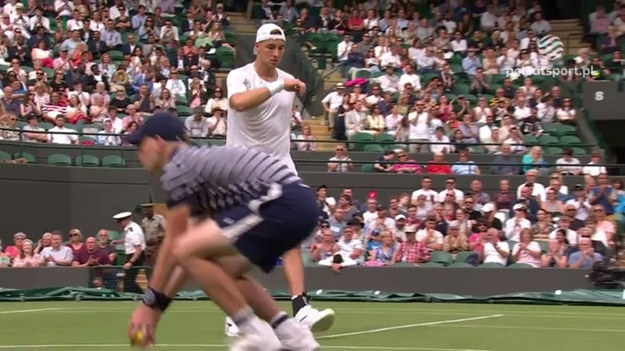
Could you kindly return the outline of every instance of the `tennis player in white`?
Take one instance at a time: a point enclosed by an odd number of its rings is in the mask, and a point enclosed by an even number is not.
[[[306,84],[291,75],[277,68],[283,56],[286,39],[283,29],[274,24],[264,24],[257,31],[255,50],[257,56],[254,62],[231,71],[227,77],[227,86],[229,103],[227,122],[227,145],[242,146],[259,150],[276,156],[296,172],[295,166],[290,154],[291,136],[290,126],[291,112],[296,93],[301,95],[305,92]],[[283,257],[284,270],[292,297],[293,313],[297,321],[314,331],[326,331],[334,324],[334,311],[330,309],[319,311],[308,304],[305,292],[304,271],[300,248],[288,252]],[[231,320],[226,319],[226,335],[237,336],[238,330]]]

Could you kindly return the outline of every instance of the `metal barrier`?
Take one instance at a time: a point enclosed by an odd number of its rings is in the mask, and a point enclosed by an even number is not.
[[[122,292],[141,293],[147,288],[149,278],[152,272],[152,267],[146,266],[135,266],[127,270],[120,266],[94,266],[89,268],[89,288],[104,288]]]

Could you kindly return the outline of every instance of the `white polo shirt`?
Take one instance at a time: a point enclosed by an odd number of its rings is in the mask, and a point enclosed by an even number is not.
[[[143,231],[141,227],[137,223],[130,221],[128,225],[123,229],[124,243],[125,254],[129,255],[134,254],[136,250],[136,246],[140,246],[142,250],[145,250],[146,245],[145,242],[145,236]]]
[[[297,171],[290,155],[291,140],[291,114],[295,93],[282,90],[257,107],[241,112],[237,111],[229,106],[228,111],[226,144],[233,146],[241,146],[265,152],[277,157],[294,171]],[[228,100],[235,94],[259,88],[267,87],[271,82],[266,81],[259,76],[254,67],[254,62],[231,71],[227,77]],[[293,76],[277,68],[278,80],[294,79]]]
[[[502,257],[499,253],[491,243],[485,243],[484,246],[484,259],[483,263],[498,263],[506,267],[508,261],[507,257]],[[510,253],[510,248],[507,242],[500,241],[497,244],[501,250]]]

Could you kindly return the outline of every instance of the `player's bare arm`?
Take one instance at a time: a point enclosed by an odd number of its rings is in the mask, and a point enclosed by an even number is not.
[[[283,90],[296,93],[300,95],[304,94],[306,90],[306,86],[305,83],[297,79],[287,79],[285,80],[280,80],[272,82],[266,87],[253,89],[248,91],[237,93],[232,95],[229,100],[230,106],[235,110],[241,112],[254,108],[260,105],[277,93]]]

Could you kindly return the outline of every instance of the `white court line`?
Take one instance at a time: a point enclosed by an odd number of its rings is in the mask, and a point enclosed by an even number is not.
[[[327,339],[344,337],[348,336],[352,336],[375,333],[388,331],[418,327],[439,325],[444,324],[457,323],[489,319],[503,317],[503,314],[496,314],[494,315],[490,315],[467,318],[448,320],[429,322],[420,323],[404,325],[389,327],[373,329],[369,330],[346,333],[336,334],[332,335],[320,336],[316,337],[316,339]]]
[[[62,308],[43,308],[39,309],[30,309],[18,310],[4,311],[0,311],[0,315],[9,314],[33,313],[41,312],[45,312],[62,310]]]
[[[439,348],[417,347],[399,347],[377,346],[340,346],[324,345],[322,349],[336,349],[359,350],[379,350],[400,351],[404,350],[409,351],[492,351],[490,350],[462,349],[452,348]],[[46,345],[0,345],[0,349],[30,349],[53,348],[127,348],[130,346],[126,344],[50,344]],[[154,348],[166,347],[189,348],[220,348],[230,346],[225,344],[159,344]]]
[[[599,329],[577,328],[569,328],[547,327],[540,327],[518,326],[506,326],[474,325],[459,325],[449,326],[442,325],[438,326],[431,326],[434,327],[438,327],[442,328],[446,327],[463,328],[490,329],[503,329],[524,330],[551,331],[581,332],[604,333],[625,333],[625,330],[607,329]]]

